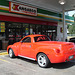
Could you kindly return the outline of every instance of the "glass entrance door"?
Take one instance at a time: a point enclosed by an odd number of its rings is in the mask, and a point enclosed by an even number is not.
[[[13,44],[15,41],[15,29],[9,29],[8,37],[9,41],[9,44]]]
[[[22,37],[21,33],[21,29],[15,29],[16,34],[15,35],[15,42],[19,42],[20,41]]]
[[[18,29],[14,28],[16,29],[12,28],[9,28],[9,32],[8,36],[9,40],[9,44],[12,44],[21,40],[21,29],[17,28]]]
[[[21,40],[22,36],[22,24],[20,23],[11,22],[7,22],[7,34],[6,35],[8,36],[6,36],[9,40],[9,44],[12,44]]]

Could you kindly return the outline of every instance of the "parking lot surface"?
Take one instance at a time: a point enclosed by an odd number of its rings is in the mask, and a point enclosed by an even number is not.
[[[0,75],[75,75],[75,60],[65,63],[56,64],[52,64],[52,66],[48,68],[43,68],[39,67],[36,61],[33,61],[18,57],[12,59],[10,58],[9,57],[6,53],[6,55],[0,55]]]

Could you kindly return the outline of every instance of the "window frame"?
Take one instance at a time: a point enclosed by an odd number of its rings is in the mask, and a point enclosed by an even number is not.
[[[22,44],[23,43],[31,43],[31,41],[31,37],[26,37],[22,40]],[[27,39],[30,38],[29,40],[30,40],[30,41],[24,41],[23,40]]]

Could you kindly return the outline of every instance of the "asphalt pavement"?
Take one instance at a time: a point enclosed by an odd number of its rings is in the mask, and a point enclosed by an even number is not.
[[[0,75],[75,75],[75,60],[69,62],[54,64],[52,64],[52,66],[47,68],[43,68],[39,67],[36,61],[33,61],[25,59],[20,57],[16,57],[12,59],[10,58],[9,58],[8,54],[3,54],[7,52],[3,52],[2,56],[1,54],[0,57]]]

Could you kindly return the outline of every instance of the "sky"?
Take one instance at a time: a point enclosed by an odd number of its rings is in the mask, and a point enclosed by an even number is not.
[[[68,12],[69,16],[71,16],[75,13],[75,9],[74,11],[70,11]]]

